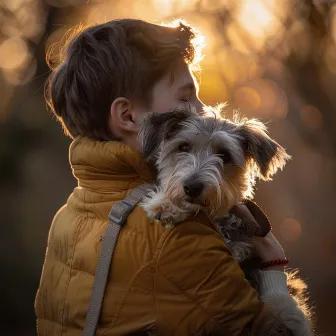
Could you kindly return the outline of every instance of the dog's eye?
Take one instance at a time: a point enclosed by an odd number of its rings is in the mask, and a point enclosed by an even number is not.
[[[229,152],[225,151],[223,152],[222,152],[218,154],[220,158],[221,158],[224,163],[227,163],[231,161],[231,156]]]
[[[182,152],[188,152],[190,149],[190,145],[188,143],[184,143],[179,146],[179,151]]]

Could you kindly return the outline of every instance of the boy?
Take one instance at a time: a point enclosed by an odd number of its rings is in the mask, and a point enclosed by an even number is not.
[[[75,139],[70,147],[70,163],[78,184],[66,203],[55,216],[50,231],[46,256],[36,302],[39,335],[80,335],[84,325],[101,243],[108,221],[108,214],[113,204],[125,198],[136,187],[144,183],[153,183],[156,174],[144,161],[141,155],[141,146],[137,137],[139,121],[148,111],[165,112],[174,108],[182,102],[189,101],[200,111],[203,105],[198,98],[198,87],[191,70],[197,65],[198,47],[195,43],[196,32],[183,22],[174,27],[155,25],[140,20],[122,19],[85,29],[68,45],[63,63],[52,74],[47,91],[50,106],[62,124],[66,134]],[[286,323],[286,314],[274,302],[278,300],[290,302],[300,317],[292,331],[302,328],[298,334],[306,335],[304,318],[287,292],[284,266],[275,266],[256,275],[262,288],[260,294],[268,307],[262,302],[247,281],[222,240],[205,216],[201,214],[168,230],[148,219],[142,208],[138,206],[133,210],[119,236],[113,258],[97,333],[104,335],[148,334],[173,335],[290,335],[289,330],[282,325]],[[285,258],[283,250],[271,233],[265,238],[256,239],[256,249],[264,261]],[[274,319],[272,313],[283,315],[281,320]]]

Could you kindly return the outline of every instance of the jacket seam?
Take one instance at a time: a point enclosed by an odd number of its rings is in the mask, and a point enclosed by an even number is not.
[[[165,274],[160,271],[158,271],[161,275],[165,277],[169,282],[179,290],[181,294],[194,304],[196,308],[197,307],[200,308],[206,316],[208,316],[208,323],[213,320],[214,321],[222,328],[224,328],[223,327],[220,322],[207,311],[198,300],[190,296],[187,292],[187,290],[182,287],[178,285],[169,277]]]
[[[208,316],[208,322],[212,320],[216,323],[222,328],[224,328],[223,327],[220,322],[207,311],[198,300],[194,298],[189,295],[186,289],[177,284],[168,276],[161,271],[160,272],[157,268],[159,261],[159,260],[158,254],[160,253],[156,254],[157,259],[156,260],[155,267],[154,282],[156,278],[156,274],[159,273],[163,276],[174,286],[180,291],[180,293],[190,301],[197,307],[202,310],[205,315]],[[163,242],[159,248],[159,252],[163,251],[162,250],[162,247],[166,241],[173,232],[175,228],[174,226],[163,238]],[[154,287],[154,294],[155,292],[155,288],[157,287]],[[157,304],[156,307],[157,309]]]
[[[207,311],[203,306],[196,298],[189,295],[187,290],[182,286],[173,281],[171,277],[164,273],[160,270],[157,270],[157,266],[159,262],[159,258],[157,258],[155,265],[156,265],[155,270],[155,274],[158,272],[163,276],[174,286],[179,290],[181,294],[193,303],[194,303],[195,307],[197,307],[201,309],[206,315],[209,319],[208,318],[207,324],[213,321],[221,328],[224,328],[217,318]],[[164,238],[163,244],[160,247],[160,253],[162,250],[162,246],[173,232],[175,228],[175,227],[170,230],[170,231]],[[230,308],[234,308],[236,306],[231,304]],[[261,312],[260,310],[256,316],[257,318],[260,314]],[[200,327],[198,331],[203,329]],[[215,228],[211,227],[215,230],[216,232]],[[155,278],[154,276],[154,280],[155,282]]]
[[[117,323],[121,309],[122,309],[126,299],[132,287],[132,286],[136,280],[142,272],[144,270],[149,267],[153,265],[152,259],[151,261],[145,264],[137,270],[137,271],[132,278],[128,284],[128,285],[121,295],[119,296],[119,300],[121,300],[120,304],[117,307],[114,314],[113,313],[111,324],[113,326]]]
[[[85,222],[83,222],[79,225],[78,226],[75,235],[75,237],[71,254],[69,269],[69,273],[66,287],[65,294],[64,294],[62,310],[61,315],[61,321],[62,325],[61,332],[61,336],[63,335],[64,329],[64,314],[66,298],[68,293],[69,287],[70,282],[73,269],[73,258],[75,251],[77,243],[78,237],[80,230],[84,224]],[[88,221],[88,219],[85,215],[86,222]]]
[[[87,274],[92,276],[95,277],[95,274],[88,271],[82,270],[76,267],[72,267],[71,270],[80,272],[81,273]]]
[[[154,250],[153,255],[153,264],[154,268],[153,279],[153,286],[154,290],[153,292],[155,308],[155,320],[157,325],[155,330],[159,330],[158,321],[158,305],[156,295],[156,287],[157,269],[158,257],[164,243],[170,234],[173,230],[173,228],[171,229],[166,229],[166,232],[162,235],[157,244]]]
[[[154,265],[153,260],[154,262],[154,257],[156,253],[156,249],[155,249],[151,260],[140,268],[138,270],[134,275],[130,282],[129,282],[127,287],[123,293],[123,294],[118,297],[121,301],[114,314],[113,315],[111,323],[112,327],[113,326],[117,323],[119,316],[121,310],[129,293],[132,286],[132,285],[141,273],[146,268]],[[154,298],[154,303],[155,301],[155,290],[153,290],[152,294]],[[131,183],[135,182],[133,181],[129,181],[128,187],[130,187]],[[106,331],[102,334],[104,335]],[[154,275],[153,273],[153,277],[154,279]],[[157,323],[157,319],[156,317],[156,321]],[[156,328],[157,330],[157,326],[156,324]],[[154,315],[157,316],[157,314]],[[161,238],[160,241],[162,240]]]

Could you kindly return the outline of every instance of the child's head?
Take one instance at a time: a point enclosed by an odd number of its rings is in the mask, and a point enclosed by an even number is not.
[[[80,32],[65,48],[64,58],[62,62],[51,75],[46,91],[48,102],[55,114],[62,123],[66,133],[72,137],[81,135],[100,140],[110,140],[117,139],[136,146],[133,141],[137,130],[138,119],[145,113],[152,111],[164,112],[176,107],[182,100],[189,100],[200,108],[194,79],[189,68],[194,65],[199,57],[199,46],[195,44],[196,32],[189,26],[180,22],[176,27],[162,26],[139,20],[127,19],[121,19],[88,28]]]

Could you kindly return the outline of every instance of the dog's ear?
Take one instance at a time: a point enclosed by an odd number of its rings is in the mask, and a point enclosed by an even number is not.
[[[145,159],[149,161],[153,159],[159,150],[159,146],[163,140],[171,138],[181,127],[181,122],[185,121],[189,117],[194,116],[194,112],[187,108],[179,108],[172,111],[167,112],[163,113],[156,113],[156,112],[148,114],[143,120],[140,127],[139,135],[142,146],[142,152]]]
[[[258,176],[259,177],[265,180],[269,180],[278,170],[283,168],[290,156],[286,153],[285,149],[268,136],[266,126],[261,122],[254,119],[246,120],[236,128],[236,132],[238,132],[240,141],[242,141],[242,145],[246,158],[256,165]]]

